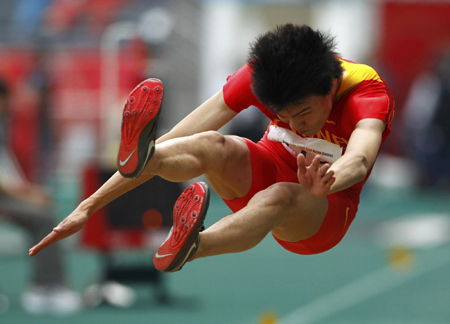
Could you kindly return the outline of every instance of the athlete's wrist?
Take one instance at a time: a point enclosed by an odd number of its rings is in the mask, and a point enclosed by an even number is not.
[[[85,214],[89,217],[90,217],[97,211],[101,208],[103,207],[95,196],[91,196],[80,203],[78,207],[77,206],[78,211],[79,211]]]

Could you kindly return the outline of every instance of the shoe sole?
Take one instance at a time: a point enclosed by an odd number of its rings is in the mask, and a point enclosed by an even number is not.
[[[185,243],[173,260],[169,265],[163,272],[175,272],[181,270],[181,269],[187,261],[191,254],[194,247],[196,251],[197,247],[192,246],[196,241],[200,231],[203,226],[206,215],[209,205],[210,194],[209,187],[203,182],[198,182],[204,187],[205,191],[204,205],[201,213],[199,217],[196,225],[194,229],[191,233],[187,238]]]
[[[130,94],[124,107],[122,114],[121,139],[117,161],[117,167],[122,176],[128,178],[136,178],[140,176],[154,153],[156,136],[157,124],[161,110],[163,95],[163,86],[161,80],[152,78],[154,79],[148,79],[140,83]],[[137,164],[135,169],[131,172],[125,171],[125,166],[128,161],[126,160],[122,162],[119,157],[124,145],[127,151],[131,151],[131,148],[124,143],[129,139],[127,133],[128,130],[127,125],[128,120],[125,120],[126,110],[128,106],[128,102],[139,89],[145,87],[145,83],[149,81],[160,83],[160,89],[155,86],[156,91],[161,91],[161,98],[158,104],[157,99],[153,98],[149,95],[144,102],[139,104],[139,113],[141,113],[141,118],[147,117],[142,115],[143,112],[151,111],[157,109],[157,113],[148,120],[139,135],[137,146],[129,156],[130,157],[137,149]],[[153,103],[149,101],[153,99]],[[152,107],[149,105],[155,105]]]

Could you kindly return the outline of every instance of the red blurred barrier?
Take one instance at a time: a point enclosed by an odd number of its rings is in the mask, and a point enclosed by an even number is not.
[[[137,248],[143,248],[146,233],[144,229],[128,229],[122,228],[120,229],[114,228],[109,224],[106,213],[106,209],[102,208],[92,216],[81,232],[81,237],[80,241],[83,246],[103,252],[111,252],[118,249]],[[83,199],[87,198],[95,192],[102,184],[99,167],[92,165],[85,169],[83,176],[83,187],[82,189]]]
[[[59,142],[71,125],[79,123],[93,125],[97,136],[93,141],[97,142],[100,131],[100,119],[101,71],[102,63],[99,49],[78,49],[68,48],[61,50],[45,53],[45,57],[39,57],[43,62],[41,68],[45,69],[50,86],[50,114],[55,145]],[[0,76],[6,80],[11,90],[11,140],[12,146],[26,175],[31,179],[36,175],[39,157],[39,97],[30,85],[30,77],[39,61],[35,58],[43,53],[37,53],[28,48],[7,48],[0,51]],[[119,93],[114,96],[120,98],[126,96],[145,76],[146,66],[148,56],[144,45],[139,39],[127,43],[125,48],[121,50],[118,61],[119,68],[118,72],[120,81],[118,85]]]
[[[411,84],[415,77],[426,68],[434,57],[443,47],[450,44],[450,2],[427,1],[386,1],[382,8],[382,29],[380,43],[380,59],[384,67],[391,76],[390,85],[395,97],[397,106],[396,114],[400,112],[405,102]]]

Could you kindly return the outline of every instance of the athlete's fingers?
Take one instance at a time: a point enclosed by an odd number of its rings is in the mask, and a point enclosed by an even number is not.
[[[317,172],[319,170],[320,162],[320,156],[318,155],[316,155],[313,160],[310,166],[310,167],[312,170]]]
[[[331,180],[334,175],[334,171],[332,170],[331,170],[325,174],[322,178],[322,180],[325,184],[326,183]]]
[[[325,184],[328,189],[330,189],[333,184],[335,183],[336,179],[337,178],[333,177]]]
[[[306,172],[306,159],[304,155],[303,154],[299,154],[297,157],[298,171],[298,175],[300,175],[304,176]]]
[[[52,232],[42,239],[39,243],[32,247],[29,251],[29,256],[34,256],[38,254],[39,252],[53,244],[61,239],[60,236],[60,232],[55,228]]]
[[[319,176],[322,177],[325,175],[330,167],[331,166],[327,163],[323,165],[319,168]]]
[[[299,156],[297,158],[298,168],[297,173],[297,177],[300,184],[306,188],[308,188],[310,185],[310,181],[308,181],[307,176],[308,178],[307,172],[308,174],[308,169],[306,165],[306,159],[304,155],[303,154],[299,154]]]

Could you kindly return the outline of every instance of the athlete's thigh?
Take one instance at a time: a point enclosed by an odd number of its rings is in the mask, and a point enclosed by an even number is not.
[[[320,198],[315,197],[306,189],[297,183],[282,182],[275,185],[272,190],[277,190],[277,195],[282,195],[287,198],[280,197],[279,200],[284,202],[284,206],[282,209],[282,215],[285,220],[280,226],[273,228],[271,232],[277,237],[282,240],[290,242],[295,242],[309,238],[318,232],[324,220],[328,210],[328,201],[326,197]]]
[[[243,138],[248,149],[250,157],[250,163],[251,169],[246,176],[251,175],[251,186],[248,190],[242,191],[240,195],[232,199],[223,198],[224,201],[231,210],[235,213],[247,206],[251,199],[258,193],[268,188],[277,182],[277,171],[281,161],[277,161],[273,154],[266,146],[262,144],[262,141],[255,143],[250,140]]]
[[[350,225],[354,219],[358,209],[359,197],[348,193],[344,190],[327,196],[328,205],[327,212],[318,231],[310,237],[299,240],[291,239],[273,231],[272,234],[279,244],[289,251],[300,254],[315,254],[324,252],[336,246],[342,239],[345,235]]]
[[[250,152],[244,139],[237,136],[227,135],[229,136],[224,136],[223,151],[224,156],[221,157],[225,162],[219,170],[214,170],[205,174],[205,176],[212,188],[221,198],[230,200],[240,197],[245,196],[250,189],[252,184],[252,178]]]

